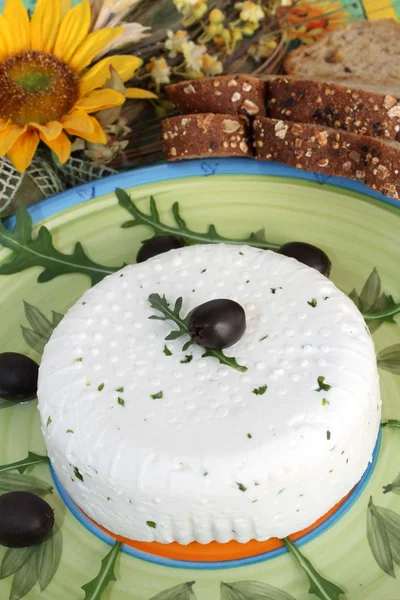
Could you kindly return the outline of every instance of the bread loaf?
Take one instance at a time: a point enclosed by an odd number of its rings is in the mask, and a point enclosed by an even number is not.
[[[268,116],[272,118],[287,120],[303,123],[314,123],[363,135],[388,139],[400,142],[400,103],[393,95],[371,92],[350,86],[307,80],[302,80],[285,77],[276,77],[268,80]]]
[[[207,78],[170,85],[166,87],[167,94],[169,98],[183,114],[205,113],[228,114],[243,114],[251,117],[257,115],[266,116],[265,104],[267,83],[259,79],[245,75],[233,75],[231,76],[221,76],[213,78]]]
[[[327,33],[318,41],[310,45],[300,47],[289,54],[284,63],[286,73],[296,77],[348,84],[361,87],[365,89],[391,95],[395,97],[400,97],[400,24],[391,19],[384,19],[371,21],[361,20],[350,23],[344,27]]]
[[[261,160],[278,161],[298,168],[325,174],[351,178],[363,182],[378,192],[395,199],[399,199],[400,189],[399,171],[400,167],[400,144],[393,142],[387,142],[377,139],[310,124],[303,124],[260,117],[254,121],[254,141],[256,157]]]
[[[248,120],[244,117],[227,114],[214,114],[208,113],[179,116],[166,119],[162,122],[164,150],[167,160],[172,162],[180,160],[215,156],[220,157],[230,157],[234,156],[247,157],[252,157],[252,146],[249,140]]]

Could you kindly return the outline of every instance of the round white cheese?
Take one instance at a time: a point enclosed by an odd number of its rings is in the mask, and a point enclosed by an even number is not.
[[[53,467],[68,494],[91,518],[113,532],[135,540],[170,543],[246,541],[282,537],[311,525],[354,487],[371,461],[380,423],[380,399],[376,360],[372,340],[363,319],[353,302],[325,277],[297,261],[269,251],[223,244],[190,246],[161,255],[141,264],[127,267],[88,290],[57,327],[45,349],[39,377],[39,403],[44,437]],[[215,357],[203,357],[204,349],[198,346],[182,349],[189,336],[166,342],[167,335],[178,328],[173,321],[149,318],[162,315],[152,308],[147,298],[154,293],[164,296],[172,307],[179,297],[183,298],[182,316],[209,299],[228,298],[240,303],[246,312],[247,328],[241,340],[223,352],[248,369],[245,373],[222,364]]]

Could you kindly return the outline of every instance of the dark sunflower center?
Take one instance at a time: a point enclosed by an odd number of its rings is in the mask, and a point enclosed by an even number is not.
[[[57,120],[68,113],[78,98],[78,78],[67,65],[55,57],[46,53],[31,51],[26,51],[0,63],[0,117],[21,125],[34,122],[42,125],[50,121]]]

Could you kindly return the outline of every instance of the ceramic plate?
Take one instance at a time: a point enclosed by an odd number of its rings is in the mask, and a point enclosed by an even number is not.
[[[172,224],[171,207],[178,200],[183,218],[192,229],[203,232],[211,222],[224,236],[243,237],[264,227],[268,240],[278,244],[293,240],[306,241],[325,249],[333,263],[331,279],[348,294],[354,287],[360,292],[374,266],[381,277],[382,291],[400,301],[400,209],[392,202],[374,194],[361,185],[336,178],[327,178],[272,164],[263,164],[245,160],[207,160],[172,166],[166,165],[126,173],[69,191],[33,207],[31,213],[35,224],[45,224],[51,231],[55,245],[64,252],[71,252],[76,241],[81,241],[88,255],[98,263],[111,266],[134,262],[141,240],[149,237],[149,229],[142,226],[126,229],[120,226],[131,217],[119,205],[113,192],[117,186],[126,189],[141,209],[147,211],[151,194],[155,197],[162,220]],[[269,584],[299,600],[309,599],[307,578],[291,556],[282,549],[252,549],[247,557],[224,556],[219,550],[211,559],[193,554],[165,556],[142,549],[126,547],[120,555],[115,569],[116,579],[102,596],[106,600],[187,600],[220,600],[222,583],[253,581]],[[399,600],[400,583],[381,569],[370,549],[367,537],[367,515],[370,496],[376,506],[390,509],[400,516],[399,486],[387,494],[382,488],[394,481],[400,470],[400,429],[385,427],[375,453],[375,460],[363,480],[344,504],[321,525],[299,539],[300,549],[324,577],[341,586],[349,600]],[[56,490],[47,499],[54,509],[64,540],[61,564],[53,580],[43,593],[37,584],[25,597],[29,600],[77,600],[85,596],[80,587],[94,578],[113,540],[85,519],[57,486],[47,465],[38,465],[31,473],[52,483]],[[42,269],[36,267],[17,274],[0,276],[0,352],[20,351],[39,361],[39,355],[29,348],[22,335],[21,326],[29,327],[24,307],[25,300],[50,318],[52,311],[64,313],[91,283],[85,275],[63,275],[45,283],[38,283],[37,278]],[[0,465],[24,458],[28,451],[45,454],[35,402],[0,409]],[[400,379],[392,370],[380,371],[384,420],[400,418]],[[386,322],[374,334],[377,352],[400,343],[400,326]],[[12,576],[0,581],[0,599],[5,600],[10,596]],[[386,538],[386,555],[398,560],[400,553]],[[256,593],[239,592],[228,600],[252,600]],[[187,582],[196,582],[171,594],[165,590]],[[11,252],[3,248],[0,252],[0,263],[10,259]],[[400,567],[394,565],[394,574],[400,575]],[[266,594],[257,596],[257,600],[271,598]]]

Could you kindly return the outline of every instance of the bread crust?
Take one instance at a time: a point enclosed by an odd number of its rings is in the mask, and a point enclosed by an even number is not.
[[[400,142],[400,101],[392,95],[366,91],[358,88],[323,82],[308,80],[291,79],[286,77],[278,77],[268,80],[268,116],[275,119],[280,119],[304,123],[313,123],[362,135],[381,138]]]
[[[252,157],[252,145],[249,139],[249,123],[246,118],[238,115],[208,113],[204,114],[185,115],[166,119],[162,122],[163,138],[163,146],[167,161],[172,162],[188,159],[209,157],[230,157],[234,156],[247,157]]]
[[[228,114],[242,114],[249,117],[266,116],[266,109],[265,105],[267,88],[267,83],[255,77],[240,75],[223,76],[183,82],[167,86],[166,91],[169,98],[183,114],[205,113]]]
[[[377,139],[310,124],[303,124],[267,118],[257,118],[254,123],[254,140],[256,159],[278,161],[297,168],[329,175],[347,177],[364,183],[378,192],[395,199],[399,199],[400,189],[399,169],[400,165],[400,147]]]

